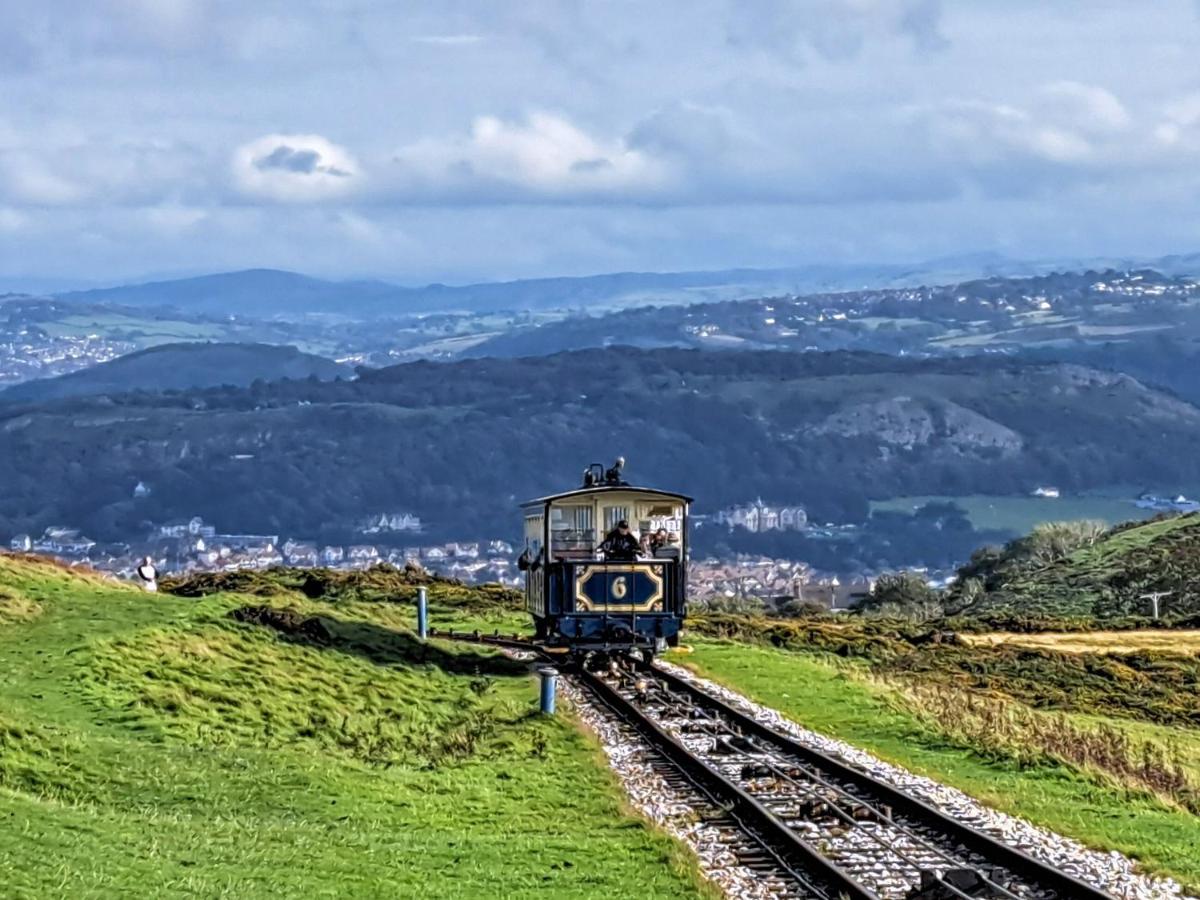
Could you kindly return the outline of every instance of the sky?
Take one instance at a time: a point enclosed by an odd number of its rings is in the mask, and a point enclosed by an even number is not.
[[[1131,2],[1036,0],[413,0],[404,3],[373,0],[0,0],[0,286],[98,284],[264,266],[339,278],[378,277],[410,284],[598,273],[921,261],[979,253],[1026,259],[1150,256],[1200,250],[1200,4],[1194,0]]]

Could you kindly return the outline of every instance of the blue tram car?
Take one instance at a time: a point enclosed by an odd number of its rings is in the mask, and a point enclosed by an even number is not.
[[[534,620],[537,638],[552,646],[566,647],[575,652],[641,650],[645,657],[676,643],[686,611],[688,514],[691,498],[678,493],[630,485],[622,479],[623,459],[609,469],[595,463],[585,471],[583,485],[574,490],[524,502],[524,550],[518,563],[525,573],[527,610]]]

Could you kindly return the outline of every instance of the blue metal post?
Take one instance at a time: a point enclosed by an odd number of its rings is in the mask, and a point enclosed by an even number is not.
[[[428,617],[427,602],[427,588],[423,586],[418,588],[417,610],[418,624],[418,638],[423,641],[427,638],[427,621]]]
[[[553,715],[555,711],[556,690],[558,674],[557,670],[551,667],[543,667],[538,669],[540,677],[540,710],[542,714]]]

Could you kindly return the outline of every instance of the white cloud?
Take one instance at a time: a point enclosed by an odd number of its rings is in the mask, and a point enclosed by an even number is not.
[[[361,177],[358,163],[348,151],[322,136],[313,134],[269,134],[242,145],[234,153],[233,172],[238,188],[250,195],[281,202],[310,202],[341,198],[357,190]]]
[[[394,158],[396,183],[401,191],[419,195],[472,197],[477,200],[508,199],[599,198],[658,189],[668,178],[667,168],[650,154],[628,146],[622,139],[595,137],[561,116],[535,111],[522,120],[507,120],[491,115],[476,118],[467,136],[422,140],[398,149]]]
[[[1040,92],[1038,111],[1042,116],[1054,120],[1057,124],[1090,134],[1108,134],[1122,131],[1131,124],[1131,117],[1123,103],[1111,92],[1101,87],[1073,81],[1060,81],[1045,86]]]
[[[803,62],[810,50],[831,61],[855,57],[869,40],[900,34],[909,38],[918,49],[926,52],[943,49],[948,43],[941,30],[941,0],[790,0],[758,0],[752,3],[732,0],[727,8],[728,40],[735,46],[759,48],[794,62]]]
[[[946,154],[969,163],[982,164],[1003,160],[1039,160],[1057,163],[1082,162],[1091,156],[1093,148],[1087,137],[1034,114],[1025,108],[979,100],[953,100],[920,110],[918,115],[929,126],[932,142]]]
[[[950,100],[908,111],[923,132],[930,153],[935,155],[964,183],[974,183],[991,193],[1020,195],[1049,186],[1056,178],[1061,182],[1103,176],[1114,170],[1153,163],[1142,132],[1135,128],[1134,116],[1114,93],[1100,86],[1073,81],[1057,81],[1035,88],[1022,104],[978,99]]]
[[[26,224],[27,220],[27,216],[15,209],[6,207],[0,207],[0,232],[10,233],[14,233],[22,229]]]
[[[66,205],[80,201],[86,194],[84,187],[76,182],[58,174],[38,154],[23,150],[11,150],[0,153],[0,197],[13,203],[40,206]]]
[[[165,203],[161,205],[148,207],[145,211],[146,219],[155,229],[173,234],[180,234],[189,230],[205,220],[210,214],[210,210],[203,207],[186,206],[178,203]]]
[[[0,33],[0,205],[9,224],[0,245],[0,266],[115,270],[163,265],[194,269],[274,261],[353,272],[355,266],[419,266],[437,250],[439,275],[565,269],[730,264],[892,245],[895,254],[976,250],[1008,235],[1040,252],[1123,235],[1130,244],[1188,240],[1186,204],[1197,195],[1200,103],[1187,68],[1195,22],[1191,0],[1163,0],[1150,15],[1131,4],[1104,3],[1082,18],[1048,3],[940,3],[930,0],[669,0],[658,3],[525,0],[517,4],[462,0],[439,4],[318,0],[38,0],[0,0],[5,16]],[[1092,197],[1108,197],[1107,216],[1085,217],[1077,211]],[[405,233],[422,245],[393,261],[392,249]],[[1184,213],[1165,223],[1164,201]],[[737,224],[706,239],[714,222]]]
[[[106,18],[129,34],[168,48],[189,43],[196,39],[207,23],[214,4],[208,0],[105,0],[101,4],[101,14],[107,13]]]
[[[1154,131],[1154,137],[1163,147],[1173,150],[1184,150],[1192,149],[1199,143],[1197,134],[1200,129],[1200,93],[1192,93],[1172,100],[1166,104],[1160,121]]]
[[[410,41],[416,43],[448,47],[467,46],[479,43],[484,40],[484,36],[477,34],[440,34],[438,35],[423,35],[411,37]]]

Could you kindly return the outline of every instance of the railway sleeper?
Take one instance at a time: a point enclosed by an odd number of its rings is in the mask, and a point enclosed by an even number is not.
[[[712,753],[722,755],[737,755],[750,753],[758,755],[762,755],[764,751],[752,741],[742,736],[721,735],[713,742]]]
[[[906,900],[959,900],[964,896],[976,898],[990,898],[1004,896],[997,891],[997,872],[968,868],[956,868],[941,871],[933,870],[921,870],[920,875],[920,884],[905,895]]]

